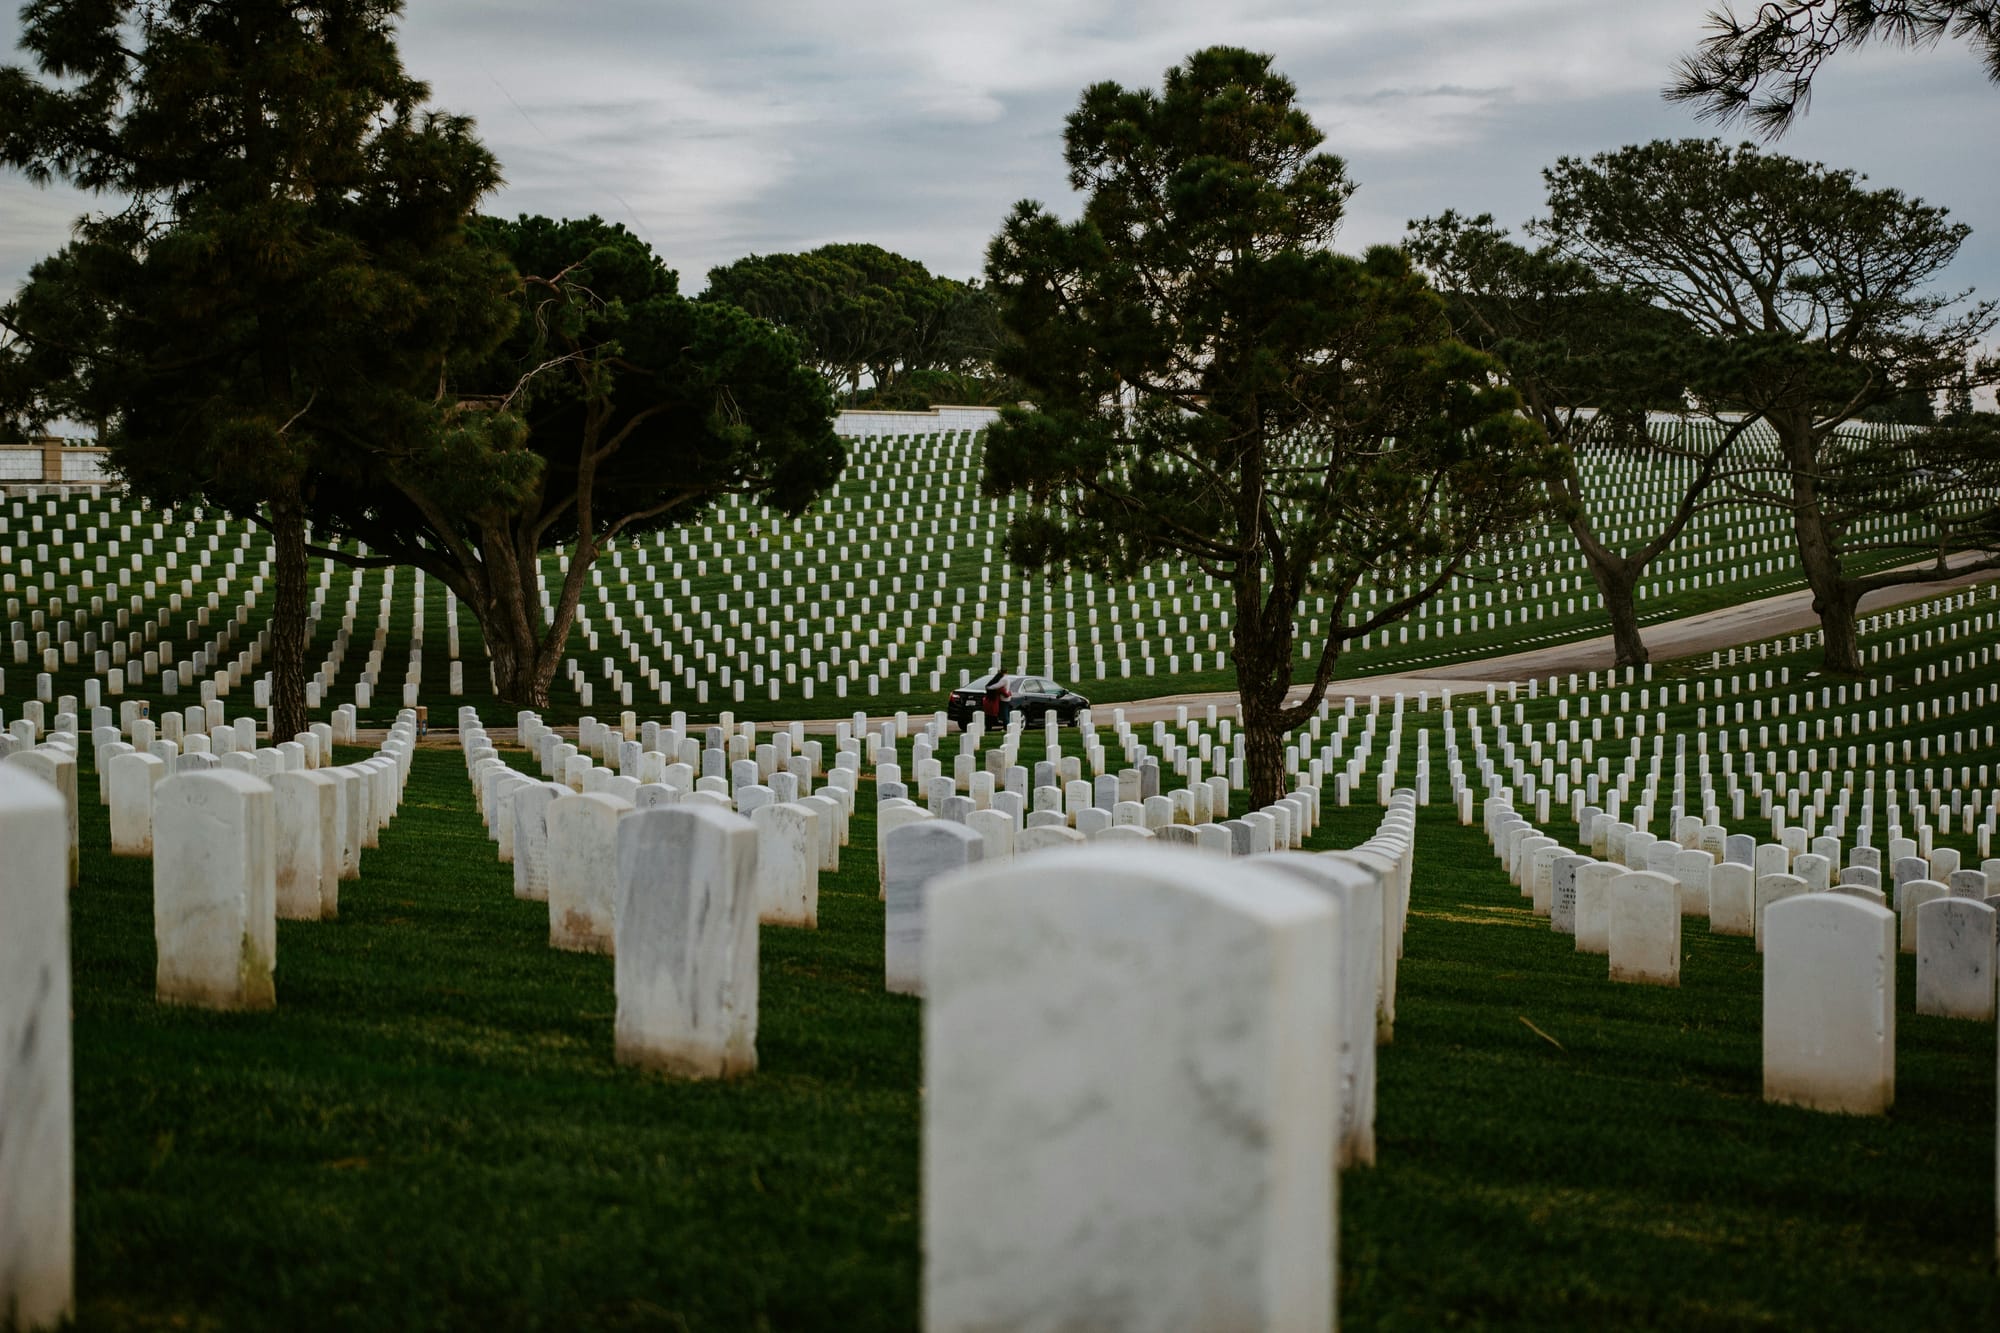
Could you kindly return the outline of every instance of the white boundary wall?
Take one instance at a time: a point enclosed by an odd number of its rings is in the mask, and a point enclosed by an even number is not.
[[[835,425],[836,435],[849,437],[921,435],[982,430],[998,419],[1000,410],[996,407],[961,406],[937,406],[924,411],[902,411],[859,409],[843,409],[838,414]]]
[[[107,451],[99,447],[69,445],[53,439],[24,444],[0,444],[0,484],[33,485],[104,485],[113,482],[103,466]]]

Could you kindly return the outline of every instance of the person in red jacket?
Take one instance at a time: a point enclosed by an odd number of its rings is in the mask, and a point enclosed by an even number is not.
[[[1009,701],[1011,693],[1007,686],[1003,667],[996,671],[987,683],[982,701],[982,709],[990,729],[998,730],[1004,725],[1010,710]]]

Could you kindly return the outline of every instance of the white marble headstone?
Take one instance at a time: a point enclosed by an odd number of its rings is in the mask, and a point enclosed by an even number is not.
[[[73,1315],[74,1195],[70,954],[67,925],[67,879],[62,797],[54,787],[22,769],[0,763],[0,918],[0,1089],[0,1326],[11,1322],[24,1329],[53,1327]]]
[[[620,816],[631,809],[628,803],[604,793],[572,793],[551,802],[546,811],[549,926],[551,947],[568,951],[610,953],[614,950],[614,915],[618,869],[616,832]]]
[[[924,1011],[923,1304],[930,1333],[1009,1329],[1328,1329],[1334,1324],[1339,993],[1327,961],[1336,955],[1336,910],[1327,897],[1265,869],[1142,846],[1053,852],[960,873],[936,886],[924,966],[931,992]]]
[[[902,824],[884,839],[886,912],[885,917],[885,988],[891,993],[925,995],[923,966],[927,923],[927,902],[932,882],[943,875],[981,862],[985,841],[969,827],[937,818]]]
[[[1764,1099],[1850,1114],[1885,1114],[1894,1100],[1896,919],[1890,910],[1847,895],[1802,892],[1771,904],[1765,911],[1763,1013]]]
[[[731,1077],[755,1071],[758,1009],[758,833],[747,819],[712,806],[684,804],[636,810],[619,821],[615,965],[616,1010],[615,1051],[617,1061],[687,1077]]]
[[[219,1009],[266,1009],[275,1006],[276,907],[273,796],[270,786],[252,776],[226,768],[176,774],[155,787],[153,879],[157,960],[156,989],[159,1000]]]

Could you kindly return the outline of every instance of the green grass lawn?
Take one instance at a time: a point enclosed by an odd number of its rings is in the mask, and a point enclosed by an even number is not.
[[[549,951],[544,907],[518,901],[482,834],[457,752],[420,750],[401,814],[343,892],[339,922],[280,924],[276,1012],[224,1017],[154,1004],[149,863],[108,858],[104,813],[84,775],[84,878],[74,896],[79,1322],[83,1328],[908,1329],[918,1324],[919,1001],[883,994],[869,788],[839,876],[823,876],[819,931],[763,930],[758,1074],[736,1084],[677,1084],[613,1065],[611,960]],[[1819,1115],[1760,1102],[1760,969],[1749,944],[1689,926],[1681,989],[1612,986],[1604,967],[1531,919],[1476,829],[1459,829],[1439,811],[1423,816],[1395,1043],[1381,1052],[1378,1166],[1343,1178],[1341,1307],[1346,1328],[1973,1328],[2000,1319],[1994,1256],[1994,1028],[1914,1017],[1909,959],[1899,977],[1898,1103],[1879,1121]],[[1324,845],[1358,843],[1380,811],[1329,808]]]

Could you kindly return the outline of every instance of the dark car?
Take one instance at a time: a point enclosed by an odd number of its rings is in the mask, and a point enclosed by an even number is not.
[[[1003,694],[1001,725],[1012,715],[1019,715],[1030,725],[1039,724],[1052,712],[1062,725],[1074,725],[1079,711],[1090,706],[1089,700],[1046,677],[1010,674],[1002,678]],[[963,728],[974,718],[982,716],[988,676],[951,692],[946,709],[949,720]]]

